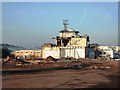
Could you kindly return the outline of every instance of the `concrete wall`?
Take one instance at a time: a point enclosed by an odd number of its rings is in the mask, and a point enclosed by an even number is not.
[[[39,50],[23,50],[15,51],[15,56],[24,56],[22,57],[28,56],[32,56],[33,55],[37,57],[48,58],[46,57],[51,56],[57,59],[59,58],[66,57],[72,57],[77,59],[78,58],[86,58],[86,55],[88,54],[87,58],[88,57],[89,58],[93,58],[94,54],[94,51],[91,49],[87,49],[84,47],[46,47],[41,50],[43,51]]]
[[[34,55],[37,57],[41,57],[41,50],[34,50]]]
[[[48,58],[46,57],[51,56],[57,59],[58,58],[60,58],[60,48],[58,47],[52,47],[48,48],[43,48],[42,51],[42,58]]]
[[[14,52],[16,57],[19,56],[25,57],[26,56],[30,55],[34,55],[34,50],[19,50]]]
[[[72,47],[67,47],[63,48],[62,46],[60,53],[61,53],[60,57],[62,58],[63,57],[67,57],[80,58],[85,58],[85,48],[83,47],[84,48],[76,47],[78,48]]]
[[[103,56],[110,56],[110,58],[114,58],[115,56],[115,51],[111,49],[107,49],[109,50],[103,50]],[[105,51],[105,55],[104,53]]]
[[[95,58],[95,55],[94,48],[86,48],[86,58]]]
[[[16,57],[19,56],[25,57],[26,56],[34,56],[35,55],[37,57],[41,57],[41,50],[17,50],[19,51],[15,51],[14,53]]]
[[[86,37],[82,37],[80,38],[72,38],[70,42],[69,41],[69,45],[74,46],[87,47],[87,38]]]
[[[100,49],[106,50],[104,49],[109,49],[109,46],[98,46],[98,49],[102,50]]]
[[[66,32],[62,33],[61,31],[60,36],[61,37],[66,37],[77,36],[75,32]]]
[[[76,48],[74,47],[61,47],[59,48],[53,47],[51,48],[44,48],[42,51],[42,58],[48,58],[46,57],[51,56],[57,59],[60,58],[64,57],[68,58],[66,57],[80,58],[85,58],[86,53],[85,55],[86,52],[84,46],[83,48],[81,47]]]
[[[78,48],[76,49],[75,50],[75,58],[85,58],[85,48]]]

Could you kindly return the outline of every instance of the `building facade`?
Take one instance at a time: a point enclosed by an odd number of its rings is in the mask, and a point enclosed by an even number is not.
[[[16,58],[17,57],[29,58],[32,57],[40,57],[44,59],[50,56],[51,56],[57,59],[62,58],[77,58],[75,59],[82,58],[93,58],[95,57],[94,48],[90,47],[90,43],[89,36],[87,35],[79,35],[79,31],[72,29],[68,29],[67,25],[69,25],[68,20],[64,20],[63,23],[64,27],[63,29],[59,31],[59,36],[54,37],[56,44],[47,43],[43,45],[41,50],[19,50],[14,52]]]
[[[15,57],[30,58],[29,59],[32,57],[36,57],[40,58],[41,56],[41,50],[18,50],[14,52]]]
[[[47,58],[45,57],[51,56],[55,58],[66,58],[70,57],[75,58],[88,58],[86,57],[94,58],[94,49],[89,47],[90,42],[89,37],[90,36],[85,35],[81,36],[77,34],[80,32],[73,29],[72,30],[67,28],[68,23],[67,20],[65,20],[63,21],[64,29],[59,31],[59,36],[57,36],[54,38],[56,42],[56,45],[53,45],[49,43],[48,45],[48,43],[43,45],[42,50],[42,58]]]
[[[119,49],[118,48],[120,47],[116,46],[109,46],[105,45],[107,46],[98,46],[99,51],[101,52],[100,56],[101,58],[105,58],[109,59],[112,58],[110,59],[115,58],[116,58],[116,55],[120,54],[118,53]]]
[[[46,47],[42,47],[42,53],[41,51],[42,55],[42,59],[43,57],[44,59],[50,56],[54,57],[55,58],[60,58],[60,47],[56,47],[50,46],[48,47],[44,46]]]

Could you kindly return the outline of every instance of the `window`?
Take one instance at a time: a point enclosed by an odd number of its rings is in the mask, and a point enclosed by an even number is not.
[[[103,54],[106,54],[106,52],[103,52]]]

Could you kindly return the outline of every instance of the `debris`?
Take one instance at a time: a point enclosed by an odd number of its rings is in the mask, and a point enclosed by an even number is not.
[[[93,69],[98,69],[98,67],[97,66],[93,66]]]
[[[108,66],[102,66],[96,67],[98,66],[92,66],[93,69],[99,69],[103,70],[110,69],[110,67]]]
[[[55,60],[53,61],[57,60],[51,56],[49,56],[44,60]]]

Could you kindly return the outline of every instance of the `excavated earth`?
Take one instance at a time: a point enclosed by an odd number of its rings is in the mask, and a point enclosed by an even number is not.
[[[2,77],[2,86],[3,90],[6,89],[15,89],[15,90],[19,88],[20,89],[53,89],[70,89],[89,88],[119,88],[120,84],[119,85],[120,73],[119,65],[120,61],[118,60],[92,60],[86,59],[82,60],[82,59],[76,62],[52,62],[39,64],[31,65],[16,66],[12,64],[4,64],[2,67],[3,72]]]

